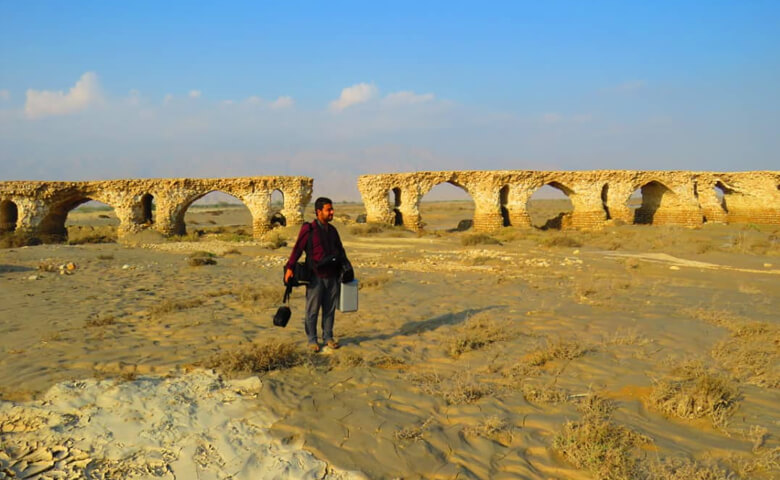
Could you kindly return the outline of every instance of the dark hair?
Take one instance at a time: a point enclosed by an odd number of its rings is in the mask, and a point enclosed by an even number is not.
[[[323,209],[325,205],[329,204],[333,204],[332,200],[326,197],[320,197],[316,199],[315,204],[315,212]]]

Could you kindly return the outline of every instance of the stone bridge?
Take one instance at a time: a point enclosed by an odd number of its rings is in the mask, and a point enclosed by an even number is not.
[[[271,228],[272,218],[271,198],[274,191],[279,190],[285,200],[280,214],[290,223],[302,223],[304,209],[311,199],[313,180],[307,177],[275,176],[211,179],[138,179],[72,182],[22,181],[0,181],[0,233],[15,231],[44,236],[66,236],[65,222],[69,211],[90,200],[102,202],[112,207],[119,220],[118,235],[120,239],[128,234],[151,228],[165,235],[186,234],[184,215],[191,204],[208,193],[217,191],[229,194],[241,200],[251,213],[253,221],[253,234],[256,239]]]
[[[708,222],[733,223],[780,224],[780,171],[734,172],[648,171],[452,171],[365,175],[359,177],[358,186],[366,209],[368,222],[401,225],[412,230],[419,230],[423,225],[419,210],[420,200],[435,186],[444,182],[455,185],[468,193],[475,205],[473,224],[476,231],[491,231],[504,226],[531,226],[527,207],[528,201],[535,191],[546,185],[556,188],[568,196],[574,210],[559,219],[562,228],[594,228],[614,220],[632,224],[668,224],[693,226]],[[637,190],[641,193],[641,206],[632,209],[628,201]]]

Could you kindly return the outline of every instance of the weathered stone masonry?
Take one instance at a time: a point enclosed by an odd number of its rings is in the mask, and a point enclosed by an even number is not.
[[[666,224],[693,226],[706,222],[780,224],[780,172],[767,171],[747,172],[634,171],[452,171],[367,175],[359,176],[358,185],[367,213],[367,222],[402,225],[412,230],[420,230],[423,224],[419,211],[419,202],[435,185],[449,183],[466,191],[475,203],[473,224],[476,231],[491,231],[506,225],[531,226],[526,205],[532,194],[541,187],[549,185],[565,193],[573,204],[573,211],[562,219],[562,228],[587,228],[598,227],[611,220],[619,220],[627,223]],[[636,189],[641,189],[642,205],[637,209],[628,207],[628,199]]]
[[[185,234],[184,215],[188,207],[196,200],[211,192],[220,191],[237,197],[248,207],[253,219],[253,235],[257,238],[271,228],[271,195],[278,189],[285,199],[281,213],[289,223],[302,223],[304,209],[311,199],[313,180],[307,177],[276,176],[208,179],[141,179],[71,182],[19,181],[0,181],[0,233],[14,231],[45,235],[62,235],[66,233],[65,222],[68,212],[79,205],[90,200],[100,201],[112,207],[119,220],[118,235],[120,239],[128,234],[151,228],[165,235]],[[152,213],[152,200],[156,210]]]

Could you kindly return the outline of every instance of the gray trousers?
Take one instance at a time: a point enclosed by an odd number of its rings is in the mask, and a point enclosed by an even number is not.
[[[306,316],[304,320],[305,330],[309,343],[313,343],[317,342],[317,319],[320,309],[322,310],[322,321],[323,341],[326,342],[333,339],[333,328],[335,315],[335,311],[340,291],[340,282],[338,277],[328,278],[321,278],[314,275],[312,280],[306,288]]]

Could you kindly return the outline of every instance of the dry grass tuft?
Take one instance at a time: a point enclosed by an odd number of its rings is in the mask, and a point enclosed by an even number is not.
[[[293,367],[302,363],[305,357],[296,347],[294,343],[288,342],[269,341],[261,344],[254,343],[242,346],[233,350],[222,351],[212,356],[204,365],[208,368],[213,368],[230,376],[243,373],[259,373],[289,368]]]
[[[543,385],[534,385],[527,382],[523,382],[521,388],[524,399],[530,403],[541,404],[559,404],[567,402],[569,397],[568,393],[564,390],[555,386],[554,382]]]
[[[193,266],[214,265],[218,262],[213,258],[217,256],[213,253],[204,251],[196,251],[191,254],[187,257],[188,265]]]
[[[572,360],[581,356],[591,350],[580,344],[576,339],[569,341],[560,338],[552,342],[548,341],[541,347],[527,354],[524,359],[524,363],[532,367],[541,367],[552,361],[560,359],[567,360]]]
[[[406,361],[402,358],[396,356],[383,354],[378,356],[370,361],[370,366],[378,368],[387,369],[396,369],[402,367],[406,365]]]
[[[455,374],[449,377],[443,377],[436,373],[411,374],[407,377],[411,382],[415,384],[425,393],[429,395],[442,397],[449,405],[471,404],[476,402],[482,398],[490,395],[495,392],[494,386],[477,380],[473,377],[472,372],[464,371]]]
[[[713,463],[705,464],[682,458],[667,458],[659,462],[654,462],[647,465],[643,477],[660,480],[720,480],[735,479],[736,477],[730,472]]]
[[[611,421],[611,416],[614,406],[608,401],[596,395],[589,395],[581,405],[580,409],[583,415],[580,421],[570,421],[565,424],[561,432],[556,435],[552,447],[561,453],[567,461],[578,467],[589,471],[598,479],[631,479],[640,478],[641,472],[638,454],[641,446],[650,442],[649,438]]]
[[[417,441],[422,440],[423,433],[424,433],[430,423],[432,422],[433,418],[431,417],[421,424],[415,425],[410,426],[399,429],[394,432],[394,438],[398,441]]]
[[[390,281],[393,277],[387,274],[381,274],[379,275],[371,276],[359,279],[358,290],[379,288],[383,286]]]
[[[336,365],[346,367],[355,367],[365,365],[366,362],[363,356],[353,351],[342,351],[337,355],[332,357],[331,362]]]
[[[461,237],[461,245],[465,246],[484,245],[501,245],[500,241],[492,236],[482,233],[475,233],[471,234],[467,234]]]
[[[281,303],[284,291],[283,289],[270,286],[251,286],[244,288],[237,292],[238,297],[242,304],[248,307],[261,310],[275,307]]]
[[[557,236],[544,237],[540,240],[540,244],[549,247],[557,247],[578,248],[584,245],[578,240],[569,236],[561,235],[563,236],[559,236],[555,235]]]
[[[467,319],[454,336],[451,338],[446,346],[447,353],[453,358],[457,358],[464,353],[480,349],[491,344],[511,338],[511,333],[507,329],[507,322],[481,316],[474,316]]]
[[[780,388],[780,373],[776,367],[780,359],[780,328],[763,322],[751,322],[732,329],[730,337],[716,344],[711,353],[714,358],[720,362],[723,367],[745,382],[766,388]]]
[[[483,419],[476,425],[465,426],[462,430],[462,434],[483,437],[495,441],[503,445],[507,445],[511,443],[512,439],[512,426],[505,420],[497,416],[490,416]]]
[[[97,256],[98,261],[99,260],[113,260],[114,258],[115,257],[111,254],[101,254]]]
[[[287,246],[287,241],[286,237],[278,232],[271,231],[273,232],[266,233],[262,238],[261,247],[275,250],[276,249]]]
[[[362,224],[356,224],[350,225],[348,230],[350,234],[357,236],[375,235],[381,233],[385,231],[387,227],[381,224],[369,223]]]
[[[680,418],[691,419],[709,417],[713,425],[720,428],[725,428],[729,416],[736,410],[739,392],[736,387],[726,378],[704,367],[700,362],[690,361],[682,364],[671,371],[668,378],[655,381],[648,400],[653,407],[662,412]]]
[[[99,327],[108,325],[112,325],[116,323],[115,316],[108,314],[96,314],[87,319],[85,323],[85,327]]]
[[[197,307],[203,304],[204,300],[197,298],[192,299],[178,300],[164,300],[159,304],[150,310],[150,317],[155,318],[165,314],[181,311]]]

